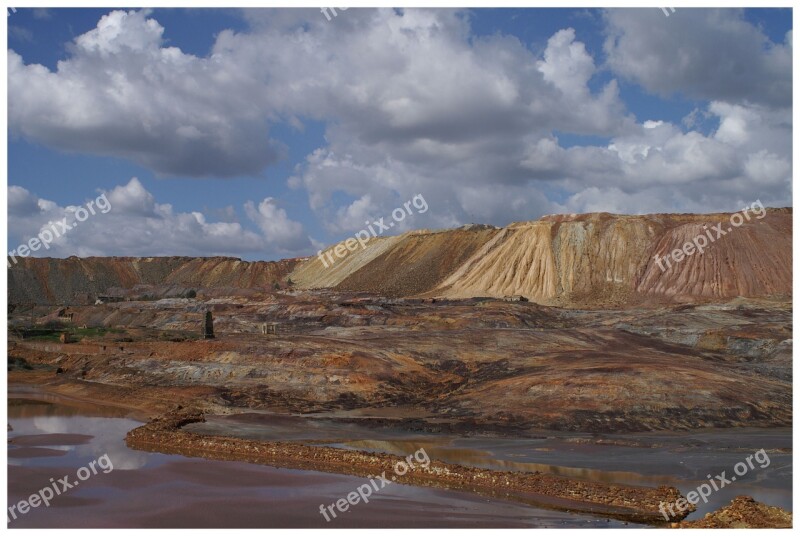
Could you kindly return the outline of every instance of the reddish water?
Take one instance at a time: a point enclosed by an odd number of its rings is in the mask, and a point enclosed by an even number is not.
[[[319,512],[320,504],[332,504],[366,482],[361,478],[308,471],[297,471],[233,462],[220,462],[132,451],[123,444],[126,431],[141,424],[121,411],[43,396],[37,393],[12,393],[9,403],[9,421],[14,430],[9,432],[8,489],[10,506],[66,475],[75,475],[77,470],[107,453],[115,468],[110,473],[101,472],[52,500],[50,507],[40,506],[10,522],[10,528],[153,527],[238,527],[247,528],[320,527],[594,527],[623,526],[619,522],[532,508],[525,505],[462,493],[394,484],[376,493],[368,504],[358,504],[328,523]]]
[[[769,451],[770,466],[762,468],[756,463],[754,469],[708,497],[708,502],[701,502],[689,519],[696,519],[727,504],[737,495],[749,495],[762,502],[792,511],[792,429],[751,429],[713,430],[685,433],[656,433],[617,435],[609,438],[648,446],[625,446],[595,443],[588,434],[555,434],[545,431],[540,439],[463,437],[434,434],[416,434],[388,428],[372,429],[352,423],[344,425],[326,419],[253,413],[223,417],[210,417],[206,423],[190,425],[193,431],[271,440],[289,439],[368,451],[385,452],[405,456],[423,447],[432,458],[457,464],[509,471],[538,471],[580,479],[653,487],[661,485],[675,486],[685,494],[708,482],[706,475],[716,476],[726,470],[726,476],[731,476],[735,465],[762,448]]]

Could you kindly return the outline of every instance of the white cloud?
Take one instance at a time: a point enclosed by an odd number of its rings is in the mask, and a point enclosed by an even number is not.
[[[768,110],[758,106],[744,106],[713,102],[704,113],[717,119],[719,127],[707,136],[694,131],[684,132],[677,126],[663,121],[646,123],[635,133],[614,138],[608,147],[575,147],[565,150],[550,139],[532,147],[525,162],[535,172],[547,171],[562,174],[560,184],[573,193],[566,203],[559,204],[556,211],[579,212],[601,211],[631,213],[686,211],[699,212],[739,210],[742,200],[749,202],[759,199],[773,206],[786,206],[791,201],[791,125],[785,112]]]
[[[792,101],[792,48],[790,32],[782,43],[774,43],[759,28],[745,20],[743,9],[680,9],[667,19],[655,9],[612,9],[606,11],[608,37],[605,46],[609,65],[615,72],[640,84],[651,92],[665,96],[680,92],[690,97],[734,103],[757,103],[780,107],[790,106]]]
[[[304,232],[302,224],[289,219],[285,210],[278,207],[276,201],[272,198],[266,198],[256,207],[252,201],[248,201],[245,205],[245,210],[249,218],[259,226],[263,233],[266,241],[272,245],[276,245],[281,251],[296,251],[307,250],[311,244],[309,238]]]
[[[308,193],[310,206],[330,234],[361,230],[366,219],[383,216],[418,193],[425,196],[431,211],[406,223],[415,227],[443,227],[472,222],[503,224],[559,211],[612,210],[621,212],[735,210],[740,199],[769,199],[780,205],[790,204],[791,150],[791,44],[771,43],[737,11],[680,10],[667,19],[656,9],[606,12],[608,65],[615,72],[662,96],[678,92],[704,100],[681,126],[659,117],[633,117],[623,103],[617,81],[607,76],[571,27],[553,33],[541,55],[512,35],[475,36],[466,12],[449,10],[350,9],[329,23],[317,10],[253,10],[245,12],[249,30],[220,32],[208,57],[194,57],[164,43],[164,30],[149,12],[113,12],[99,22],[97,28],[77,38],[55,72],[39,65],[26,65],[19,55],[9,50],[9,121],[12,132],[58,149],[124,157],[162,173],[195,176],[257,174],[281,155],[280,146],[268,138],[269,125],[282,121],[299,131],[307,119],[326,123],[325,144],[309,154],[288,182]],[[244,211],[263,233],[259,244],[278,249],[306,247],[310,239],[271,199],[248,203]],[[183,222],[188,235],[215,237],[241,232],[246,244],[256,243],[232,221],[210,225],[189,214],[178,215],[138,191],[119,203],[143,221],[159,218]],[[568,135],[597,136],[610,141],[584,146],[560,143]],[[701,122],[709,128],[692,130]]]
[[[171,205],[158,203],[150,192],[146,190],[138,179],[132,178],[129,182],[102,193],[107,198],[111,208],[104,213],[98,210],[85,221],[76,223],[75,212],[81,205],[63,206],[39,198],[24,188],[17,186],[9,187],[9,231],[12,249],[17,244],[24,244],[57,221],[67,218],[67,225],[76,225],[52,243],[49,249],[40,249],[34,256],[64,257],[72,255],[83,256],[202,256],[222,255],[235,256],[253,255],[312,254],[310,238],[303,235],[302,225],[289,219],[285,211],[276,208],[272,199],[268,198],[261,202],[256,211],[252,202],[245,203],[245,211],[262,234],[247,229],[237,222],[209,222],[204,214],[197,212],[183,213],[174,211]]]
[[[14,25],[9,25],[8,31],[10,39],[29,43],[34,42],[34,36],[32,31],[26,28],[20,26]]]
[[[47,20],[52,18],[52,10],[47,8],[34,8],[33,11],[33,15],[35,19],[43,20]]]
[[[40,210],[39,200],[27,190],[21,187],[12,185],[8,189],[8,215],[24,217],[35,213]]]
[[[59,62],[55,73],[40,65],[25,65],[21,56],[9,49],[9,123],[12,133],[64,150],[127,158],[162,174],[201,176],[229,176],[258,173],[277,158],[280,149],[269,140],[266,118],[262,112],[254,113],[248,101],[247,87],[240,85],[240,78],[218,57],[202,59],[163,45],[163,28],[144,11],[132,12],[115,11],[103,17],[95,29],[78,37],[70,47],[70,57]]]

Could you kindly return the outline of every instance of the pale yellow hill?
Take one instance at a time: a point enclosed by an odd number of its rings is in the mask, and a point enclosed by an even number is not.
[[[335,287],[352,274],[365,266],[388,251],[401,240],[402,236],[375,238],[368,242],[364,250],[359,246],[355,252],[348,251],[347,256],[341,259],[332,254],[338,243],[322,252],[328,267],[317,257],[312,257],[300,264],[290,276],[298,288],[328,288]],[[335,261],[332,265],[326,254],[330,250]]]
[[[290,277],[303,288],[337,287],[341,290],[370,292],[390,296],[441,298],[502,297],[520,295],[540,304],[570,306],[613,306],[650,301],[704,301],[742,297],[792,296],[792,209],[772,209],[762,219],[753,218],[709,246],[703,255],[693,255],[663,271],[654,263],[654,255],[665,256],[720,222],[729,225],[730,214],[661,214],[642,216],[599,214],[548,216],[538,221],[516,223],[502,229],[477,225],[445,231],[415,231],[401,236],[373,240],[365,250],[359,249],[326,269],[317,257],[300,265]]]

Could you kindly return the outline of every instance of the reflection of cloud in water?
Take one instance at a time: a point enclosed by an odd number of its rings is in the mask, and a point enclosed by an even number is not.
[[[73,420],[60,417],[42,416],[38,416],[31,419],[34,427],[37,430],[41,433],[57,434],[70,433],[77,433],[73,425],[68,423]]]
[[[36,434],[81,434],[94,436],[90,443],[81,445],[66,445],[59,447],[51,447],[73,451],[77,457],[85,458],[87,462],[97,458],[105,454],[109,455],[115,470],[131,470],[140,468],[146,465],[147,459],[147,453],[127,449],[123,439],[128,431],[138,425],[135,421],[116,418],[39,416],[30,419],[18,420],[14,425],[14,429],[19,435]]]

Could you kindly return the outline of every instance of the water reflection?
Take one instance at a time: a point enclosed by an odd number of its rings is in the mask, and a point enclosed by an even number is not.
[[[405,456],[424,446],[430,457],[449,463],[508,471],[538,471],[573,478],[604,482],[652,487],[663,485],[675,486],[685,494],[707,481],[706,474],[731,473],[734,465],[761,448],[769,449],[772,462],[769,468],[752,471],[731,485],[712,494],[708,503],[701,503],[690,519],[698,518],[729,503],[736,495],[749,495],[762,502],[792,511],[792,429],[752,429],[706,430],[697,432],[634,434],[614,436],[617,441],[595,441],[591,436],[562,434],[539,438],[510,439],[486,437],[462,437],[443,434],[413,433],[390,427],[376,429],[353,422],[341,423],[331,419],[278,415],[261,412],[209,418],[207,422],[190,425],[187,429],[199,433],[229,435],[254,439],[278,441],[289,440]]]
[[[365,482],[358,477],[268,467],[237,462],[221,462],[128,450],[124,442],[125,433],[140,424],[122,411],[25,392],[9,399],[9,442],[8,478],[9,506],[48,486],[49,479],[74,474],[77,469],[107,453],[114,464],[113,472],[96,475],[53,501],[51,507],[39,507],[12,521],[11,528],[51,527],[70,528],[126,527],[190,528],[409,527],[622,527],[620,521],[539,509],[522,504],[458,492],[396,484],[373,496],[368,507],[353,510],[329,525],[319,514],[319,504],[332,504]]]
[[[70,452],[79,466],[106,454],[112,459],[115,468],[125,470],[136,469],[145,465],[146,454],[128,449],[120,439],[131,429],[141,424],[136,420],[125,418],[84,416],[85,408],[60,404],[39,400],[11,398],[9,402],[9,420],[13,429],[8,434],[10,451],[31,444],[31,436],[49,436],[48,448]],[[96,405],[89,413],[101,414],[105,413],[118,414],[119,410],[102,408]],[[54,465],[64,464],[62,459],[50,460],[42,456],[36,465],[47,465],[52,461]],[[12,454],[9,458],[9,465],[19,465],[26,463],[25,459],[17,458]],[[18,438],[26,438],[25,445],[18,445]],[[53,445],[52,437],[59,438]]]

